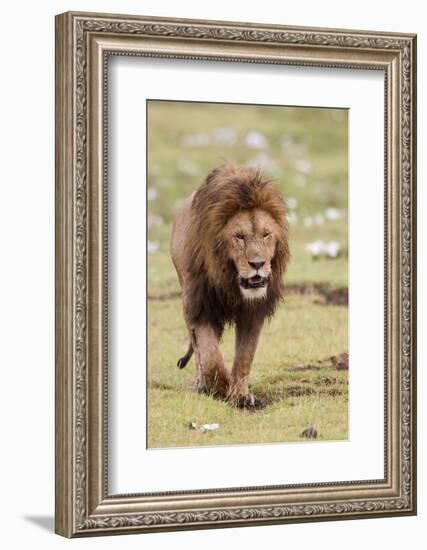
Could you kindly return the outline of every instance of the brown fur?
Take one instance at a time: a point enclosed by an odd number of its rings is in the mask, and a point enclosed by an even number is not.
[[[260,172],[251,167],[236,168],[228,166],[215,169],[207,178],[205,184],[198,189],[192,203],[193,215],[187,238],[186,253],[190,259],[189,269],[190,275],[190,317],[193,322],[210,322],[221,331],[225,323],[235,321],[237,316],[249,314],[263,318],[271,316],[283,294],[283,275],[289,259],[288,236],[285,203],[271,182],[264,180]],[[268,288],[267,299],[259,302],[247,302],[243,300],[235,279],[235,268],[226,256],[227,248],[222,238],[222,230],[230,218],[240,211],[260,208],[271,215],[281,229],[281,238],[277,240],[276,249],[272,267],[272,277]]]
[[[245,371],[247,378],[258,338],[264,319],[272,316],[283,295],[283,277],[289,259],[288,232],[285,201],[269,180],[264,179],[259,171],[251,167],[234,167],[229,165],[218,168],[209,174],[205,182],[186,202],[176,217],[172,239],[172,255],[183,290],[184,314],[190,332],[192,345],[196,353],[200,377],[204,379],[203,384],[209,379],[219,380],[221,388],[218,393],[233,393],[233,388],[237,387],[239,395],[247,394],[247,380],[241,383],[239,371]],[[239,288],[237,267],[230,256],[230,249],[224,229],[232,218],[242,212],[248,212],[251,216],[262,215],[274,226],[274,249],[271,259],[271,266],[265,298],[254,300],[245,300]],[[226,323],[236,324],[236,357],[231,383],[216,345]],[[208,346],[215,349],[215,359],[212,371],[208,377],[206,364],[210,364],[212,356],[197,345],[197,330],[204,326],[201,336]],[[216,390],[211,387],[207,387],[208,391]],[[244,369],[239,363],[246,364]]]

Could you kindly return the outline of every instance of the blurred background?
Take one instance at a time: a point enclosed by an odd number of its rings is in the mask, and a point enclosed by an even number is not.
[[[148,101],[148,399],[149,406],[148,447],[157,447],[288,441],[298,441],[301,433],[307,426],[316,425],[319,439],[346,439],[348,409],[348,341],[347,312],[348,272],[348,111],[341,109],[154,101]],[[279,188],[286,200],[289,212],[291,258],[285,281],[287,297],[272,320],[263,330],[250,381],[251,390],[267,402],[266,409],[248,417],[224,403],[195,394],[191,386],[196,373],[193,359],[183,372],[176,368],[176,361],[186,350],[188,335],[183,319],[179,283],[169,253],[170,234],[174,215],[184,199],[201,185],[209,172],[224,162],[256,165]],[[227,366],[231,365],[234,347],[232,328],[224,333],[222,348]],[[208,436],[187,427],[191,423],[216,422],[221,428]]]
[[[292,259],[287,276],[288,283],[327,282],[334,286],[347,286],[348,232],[347,228],[348,180],[348,111],[343,109],[309,108],[150,101],[148,105],[148,208],[149,262],[152,274],[157,280],[160,275],[155,267],[163,255],[161,279],[156,282],[150,278],[150,290],[158,291],[174,285],[163,276],[169,259],[168,253],[171,225],[176,210],[184,199],[198,187],[211,170],[226,161],[238,164],[252,164],[260,167],[281,191],[288,202]]]

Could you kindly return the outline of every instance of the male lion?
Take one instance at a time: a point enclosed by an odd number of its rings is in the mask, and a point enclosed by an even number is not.
[[[278,191],[255,168],[247,166],[237,167],[226,165],[212,171],[198,190],[186,199],[176,215],[171,239],[171,254],[183,292],[183,312],[190,336],[189,350],[178,362],[179,368],[184,368],[195,350],[197,367],[196,387],[198,391],[230,399],[239,407],[255,407],[256,399],[248,392],[248,380],[251,366],[264,320],[272,316],[283,294],[282,278],[289,260],[288,233],[285,203]],[[236,332],[235,353],[231,376],[225,366],[219,342],[226,323],[235,325]]]

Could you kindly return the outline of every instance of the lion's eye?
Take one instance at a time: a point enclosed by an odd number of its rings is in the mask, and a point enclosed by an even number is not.
[[[242,234],[238,234],[237,233],[236,238],[240,240],[244,240],[244,235]]]
[[[266,232],[263,234],[263,238],[266,238],[270,236],[270,233]]]

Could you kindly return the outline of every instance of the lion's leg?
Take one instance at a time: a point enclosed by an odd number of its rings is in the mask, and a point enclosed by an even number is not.
[[[232,370],[232,378],[229,395],[236,405],[244,407],[249,406],[255,406],[255,399],[249,393],[249,386],[248,386],[250,371],[257,346],[259,337],[264,322],[258,320],[251,323],[247,318],[246,320],[236,322],[236,330],[235,353]]]
[[[229,390],[230,376],[225,366],[223,357],[219,347],[219,339],[218,335],[213,328],[206,325],[191,328],[191,335],[192,343],[196,356],[196,361],[198,370],[198,374],[196,382],[197,390],[222,397],[226,397]]]

